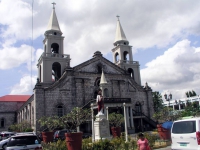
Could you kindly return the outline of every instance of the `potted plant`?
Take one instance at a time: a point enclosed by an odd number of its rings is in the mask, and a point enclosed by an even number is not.
[[[109,117],[109,123],[111,127],[111,130],[113,137],[120,137],[121,133],[121,125],[124,121],[124,116],[122,114],[114,113],[110,113],[108,119]]]
[[[62,118],[63,123],[69,128],[71,132],[67,133],[65,133],[66,141],[66,143],[68,150],[81,150],[82,144],[82,137],[83,133],[79,131],[79,126],[83,123],[91,119],[91,113],[89,109],[83,109],[76,107],[71,112],[64,116]],[[78,132],[75,132],[76,131]]]
[[[173,108],[165,107],[163,109],[159,111],[154,113],[153,118],[157,120],[158,124],[157,123],[157,128],[160,138],[165,140],[168,139],[168,140],[171,139],[171,134],[170,129],[164,128],[163,127],[162,123],[170,120],[176,120],[180,117],[181,113],[179,111],[175,111],[171,109]]]
[[[42,134],[43,141],[46,143],[52,142],[53,140],[54,129],[59,128],[57,127],[62,127],[62,124],[59,117],[57,116],[52,116],[46,117],[48,116],[45,116],[41,117],[38,121],[38,123],[41,125],[39,126],[44,128]]]

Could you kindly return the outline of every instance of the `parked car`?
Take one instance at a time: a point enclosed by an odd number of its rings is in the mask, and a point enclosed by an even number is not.
[[[9,140],[9,138],[7,139],[3,139],[5,140],[0,141],[0,149],[1,149],[5,150],[7,146],[7,144]]]
[[[67,129],[62,129],[64,130],[59,130],[54,133],[53,141],[55,142],[59,140],[60,139],[61,140],[65,140],[65,133],[68,133],[70,131]]]
[[[36,150],[40,150],[42,149],[41,142],[37,136],[37,135],[29,133],[28,134],[24,133],[25,134],[17,134],[15,135],[10,137],[8,142],[7,145],[6,150],[29,150],[31,149]]]
[[[172,126],[171,133],[171,138],[172,142],[171,146],[171,150],[200,150],[200,118],[198,117],[199,118],[194,118],[181,120],[175,121],[174,122]]]
[[[0,135],[0,139],[2,140],[6,139],[15,134],[15,132],[11,132],[5,131],[3,132],[1,132]]]

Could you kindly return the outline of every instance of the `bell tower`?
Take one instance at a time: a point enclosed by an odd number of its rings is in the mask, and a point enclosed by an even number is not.
[[[61,32],[60,28],[55,11],[55,3],[51,3],[53,4],[53,8],[49,21],[47,28],[47,29],[44,34],[45,37],[43,41],[43,47],[44,51],[40,58],[39,58],[37,66],[38,68],[38,77],[40,82],[43,83],[51,83],[58,80],[61,76],[64,71],[65,68],[70,66],[70,55],[68,55],[64,54],[64,48],[63,46],[64,36],[62,36],[62,32]]]
[[[114,44],[114,48],[112,49],[113,57],[113,62],[117,65],[123,69],[125,69],[136,82],[137,84],[141,85],[140,70],[139,66],[139,62],[137,61],[133,61],[132,48],[133,47],[129,45],[129,41],[127,39],[120,23],[119,16],[117,16],[117,24],[115,40],[113,44]]]

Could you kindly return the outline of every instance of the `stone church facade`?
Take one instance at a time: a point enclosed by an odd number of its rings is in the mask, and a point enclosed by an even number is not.
[[[140,76],[139,62],[133,60],[132,50],[132,46],[130,46],[118,18],[117,22],[116,35],[112,51],[113,55],[113,62],[110,61],[103,57],[100,51],[96,51],[91,59],[71,68],[70,61],[70,55],[64,53],[64,48],[63,44],[64,38],[62,35],[56,15],[55,8],[53,8],[47,29],[44,33],[45,37],[43,41],[44,51],[38,61],[37,68],[38,66],[38,79],[34,89],[33,95],[17,110],[17,123],[21,122],[25,120],[30,122],[36,132],[39,128],[37,122],[38,119],[43,116],[51,116],[56,115],[61,116],[66,114],[71,111],[75,107],[89,107],[92,102],[94,105],[94,109],[96,109],[95,99],[97,94],[97,90],[100,88],[102,89],[105,102],[105,108],[109,108],[109,112],[114,112],[123,113],[123,103],[126,103],[127,121],[128,130],[134,132],[138,126],[142,126],[146,124],[151,125],[150,119],[154,113],[153,109],[152,92],[151,88],[148,85],[142,86]]]

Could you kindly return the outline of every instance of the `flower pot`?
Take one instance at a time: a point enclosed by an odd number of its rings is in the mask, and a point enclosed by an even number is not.
[[[66,145],[68,149],[69,150],[81,150],[82,148],[82,137],[83,133],[81,132],[77,132],[79,133],[65,133],[66,141]]]
[[[44,143],[49,143],[53,141],[53,138],[54,132],[42,132],[42,138]]]
[[[118,137],[120,137],[121,133],[121,127],[111,127],[111,131],[113,136],[113,138]]]
[[[160,138],[164,140],[170,140],[171,138],[171,134],[170,129],[167,129],[163,128],[161,124],[158,124],[157,127]]]

